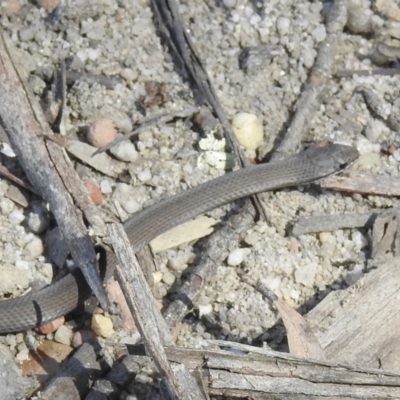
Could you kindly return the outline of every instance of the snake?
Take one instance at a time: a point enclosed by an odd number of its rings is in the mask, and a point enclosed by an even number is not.
[[[294,155],[281,160],[249,166],[223,175],[166,198],[132,215],[123,225],[134,251],[138,251],[156,237],[174,227],[198,215],[230,202],[253,194],[306,184],[337,173],[350,165],[358,156],[358,151],[353,147],[336,143],[314,144]],[[0,334],[25,331],[66,315],[90,297],[91,291],[80,270],[76,268],[57,281],[37,291],[18,297],[0,301]],[[118,260],[111,252],[107,252],[105,277],[110,277]]]

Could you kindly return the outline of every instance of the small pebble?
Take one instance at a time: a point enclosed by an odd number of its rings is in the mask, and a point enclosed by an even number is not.
[[[287,35],[289,33],[290,25],[290,19],[286,17],[279,17],[277,20],[277,29],[280,35],[283,36]]]
[[[92,201],[95,205],[101,205],[103,201],[103,199],[101,191],[99,187],[91,180],[86,180],[84,184]]]
[[[360,250],[365,247],[368,246],[368,241],[366,237],[360,232],[358,231],[356,231],[352,233],[351,237],[353,242],[354,242],[355,246],[358,250]]]
[[[64,344],[69,346],[71,343],[72,338],[73,334],[72,329],[65,325],[62,325],[56,332],[54,336],[54,340],[59,343]]]
[[[315,265],[310,264],[312,265],[308,265],[301,267],[299,267],[295,272],[295,278],[296,282],[308,287],[312,287],[314,282],[316,272],[316,268]]]
[[[129,140],[124,140],[111,148],[110,151],[115,157],[122,161],[128,162],[132,162],[138,159],[139,155],[133,143]]]
[[[232,123],[232,127],[235,134],[240,144],[246,149],[255,150],[263,140],[263,126],[257,116],[249,113],[242,112],[237,114],[233,117]]]
[[[157,283],[161,282],[163,275],[164,274],[160,271],[157,271],[153,273],[153,280],[154,284]]]
[[[5,197],[0,200],[0,208],[3,215],[9,215],[13,212],[15,205],[15,203],[11,200]],[[22,212],[20,210],[16,210],[17,212],[16,216],[17,215],[22,214],[22,216],[23,216]]]
[[[168,285],[172,286],[176,279],[175,275],[170,272],[171,271],[167,271],[163,273],[162,281]]]
[[[127,213],[132,214],[140,210],[141,208],[140,204],[135,200],[132,198],[123,203],[122,205],[124,209]]]
[[[100,336],[104,338],[108,338],[112,336],[113,332],[113,324],[111,319],[103,315],[99,314],[95,314],[92,318],[91,325],[91,327],[94,333],[98,336]]]
[[[29,359],[29,351],[27,347],[26,346],[19,350],[19,351],[16,357],[16,361],[18,362],[22,362]]]
[[[122,78],[129,82],[136,81],[138,77],[138,72],[136,69],[126,68],[120,72],[120,74]]]
[[[318,26],[312,31],[312,35],[316,41],[317,42],[322,42],[326,37],[326,30],[324,25],[322,24]]]
[[[202,316],[209,314],[213,311],[213,308],[211,304],[206,304],[208,305],[200,305],[198,306],[199,314],[199,318],[202,318]]]
[[[88,143],[94,146],[99,148],[104,146],[110,143],[116,138],[117,132],[111,120],[102,118],[94,121],[90,127],[87,135],[87,139]]]
[[[37,237],[34,237],[25,247],[25,249],[29,254],[32,259],[35,259],[42,255],[44,250],[43,243],[41,239]]]
[[[48,334],[54,332],[58,329],[63,325],[65,321],[65,317],[60,317],[55,320],[48,322],[42,325],[41,325],[35,329],[38,332],[44,334]]]
[[[319,236],[318,234],[321,244],[323,244],[329,241],[329,240],[332,236],[333,235],[329,232],[321,232],[320,234],[319,232]]]
[[[241,264],[246,256],[250,253],[251,250],[247,248],[238,248],[232,251],[231,251],[228,257],[227,261],[228,265],[233,266],[237,266]]]
[[[25,218],[25,217],[22,211],[17,209],[15,210],[13,210],[9,215],[9,221],[14,225],[19,225]]]
[[[142,182],[146,182],[150,181],[152,177],[151,173],[149,169],[144,169],[146,170],[139,171],[137,174],[137,178]]]
[[[112,193],[112,187],[110,183],[107,179],[103,179],[100,183],[100,189],[103,194],[108,194]]]
[[[40,234],[45,231],[48,227],[49,225],[49,221],[47,216],[47,212],[45,210],[41,209],[42,210],[36,210],[32,212],[29,213],[27,217],[27,221],[28,225],[32,232],[37,233],[35,234]]]

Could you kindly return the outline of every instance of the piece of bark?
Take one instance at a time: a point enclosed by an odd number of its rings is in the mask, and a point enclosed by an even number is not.
[[[212,233],[213,227],[217,222],[215,219],[203,215],[199,217],[175,227],[154,239],[149,243],[154,253],[157,253],[170,248],[176,247],[184,243],[199,239]]]
[[[366,367],[379,368],[390,370],[400,370],[400,341],[398,333],[400,329],[400,311],[398,306],[400,299],[400,258],[396,257],[390,260],[365,276],[355,285],[344,291],[331,292],[324,300],[308,313],[306,318],[316,335],[329,361],[334,362],[362,365]]]
[[[295,222],[289,231],[294,237],[311,233],[328,232],[335,231],[339,229],[366,228],[372,227],[375,220],[381,211],[379,210],[374,210],[369,212],[360,214],[352,213],[347,214],[329,215],[314,216],[302,218]]]
[[[351,366],[339,365],[322,361],[313,361],[283,353],[276,352],[242,344],[223,341],[210,341],[210,344],[216,344],[238,350],[231,352],[220,350],[174,348],[165,348],[167,355],[171,361],[184,363],[188,369],[200,369],[207,378],[205,381],[209,394],[232,395],[236,391],[245,397],[253,398],[253,394],[263,394],[266,400],[278,395],[285,399],[291,396],[310,396],[305,398],[321,399],[332,398],[340,399],[349,398],[395,398],[400,395],[399,373],[395,372]]]
[[[127,168],[125,163],[113,159],[105,153],[98,154],[98,149],[86,143],[71,140],[68,143],[66,148],[71,154],[86,164],[106,175],[115,178]]]
[[[324,179],[320,184],[323,188],[346,192],[356,193],[370,195],[377,195],[390,197],[395,196],[400,196],[400,181],[398,177],[392,177],[388,176],[357,172],[351,172],[346,176],[337,176],[335,175]]]
[[[66,189],[63,181],[57,173],[51,160],[43,139],[43,134],[51,135],[52,133],[40,107],[36,99],[21,79],[13,64],[10,53],[13,47],[8,48],[4,36],[0,34],[0,90],[3,99],[0,103],[0,119],[3,127],[6,132],[22,166],[29,180],[41,194],[44,199],[49,202],[52,211],[62,231],[76,265],[81,269],[84,276],[103,308],[107,309],[110,305],[96,270],[96,256],[91,239],[88,234],[81,217],[76,210],[70,195]]]
[[[122,225],[116,224],[110,224],[108,228],[115,252],[120,264],[116,266],[117,277],[129,306],[137,327],[144,341],[146,349],[153,359],[156,365],[163,377],[163,382],[168,392],[171,399],[204,399],[199,390],[195,394],[192,391],[193,386],[187,384],[186,376],[174,372],[166,357],[163,346],[168,345],[172,345],[173,341],[168,328],[159,311],[156,305],[150,289],[138,264]]]

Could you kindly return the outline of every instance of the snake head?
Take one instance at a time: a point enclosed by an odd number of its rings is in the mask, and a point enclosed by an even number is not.
[[[337,173],[350,165],[359,157],[359,153],[357,149],[353,147],[337,143],[323,142],[309,146],[304,152],[312,163],[323,171],[323,175],[326,176]]]

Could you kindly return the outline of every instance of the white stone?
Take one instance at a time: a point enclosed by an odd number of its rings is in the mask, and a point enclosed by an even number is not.
[[[280,35],[284,36],[288,34],[289,33],[290,25],[290,19],[286,17],[279,17],[277,20],[277,29]]]
[[[46,216],[43,212],[32,212],[28,214],[27,218],[27,222],[29,227],[34,233],[39,234],[45,231],[47,228],[49,224],[48,220]]]
[[[360,250],[368,245],[368,241],[366,237],[360,232],[358,231],[354,231],[351,236],[356,248],[359,250]]]
[[[35,237],[25,246],[25,250],[28,252],[32,259],[35,259],[42,255],[44,250],[43,244],[41,239],[37,237]]]
[[[100,189],[103,194],[108,194],[112,193],[112,188],[110,183],[107,179],[103,179],[100,183]]]
[[[3,215],[9,215],[13,212],[15,205],[15,203],[11,200],[7,198],[3,197],[0,201],[0,208]],[[20,213],[21,213],[19,210],[17,211]]]
[[[227,260],[228,265],[232,266],[236,266],[241,264],[246,256],[250,253],[250,249],[246,248],[237,248],[230,253]]]
[[[122,161],[129,162],[130,162],[134,161],[138,159],[139,155],[133,143],[129,140],[124,140],[111,148],[110,151],[115,157]]]
[[[211,304],[207,304],[209,305],[200,305],[198,306],[199,314],[200,319],[203,316],[211,313],[213,309]]]
[[[138,72],[136,69],[126,68],[122,70],[120,74],[122,78],[129,82],[135,81],[138,77]]]
[[[246,149],[255,150],[263,140],[263,126],[261,122],[256,115],[249,113],[242,112],[237,114],[233,118],[232,123],[232,127],[235,134],[240,144]]]
[[[132,214],[140,210],[140,205],[137,201],[133,199],[128,199],[130,200],[125,201],[122,205],[124,209],[127,213]]]
[[[295,272],[295,278],[296,282],[308,287],[313,287],[316,271],[316,266],[312,264],[309,264],[302,267],[299,267]]]
[[[142,182],[146,182],[150,181],[152,177],[151,173],[149,169],[144,169],[146,170],[140,171],[137,174],[137,178]]]
[[[107,317],[100,314],[95,314],[92,318],[91,327],[97,336],[102,336],[100,337],[108,338],[112,336],[113,332],[113,324],[111,319]]]
[[[326,37],[326,30],[324,25],[322,24],[318,26],[312,31],[312,35],[316,41],[317,42],[322,42]]]

